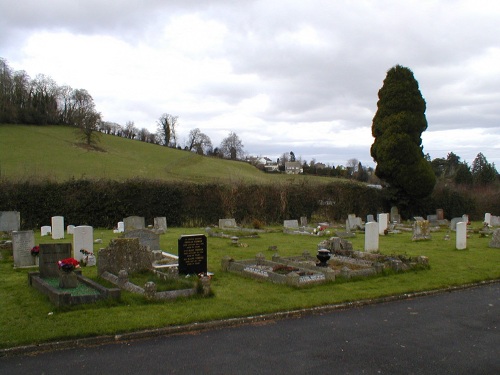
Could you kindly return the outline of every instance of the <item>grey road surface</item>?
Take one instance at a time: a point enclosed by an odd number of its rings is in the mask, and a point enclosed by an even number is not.
[[[0,374],[121,374],[376,374],[500,374],[500,282],[479,287],[412,299],[379,304],[292,319],[269,321],[240,326],[83,348],[57,351],[26,356],[0,357]]]

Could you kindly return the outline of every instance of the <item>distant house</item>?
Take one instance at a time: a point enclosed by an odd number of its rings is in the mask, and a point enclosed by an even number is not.
[[[285,173],[290,174],[299,174],[303,173],[303,169],[300,161],[296,161],[292,162],[285,162]]]

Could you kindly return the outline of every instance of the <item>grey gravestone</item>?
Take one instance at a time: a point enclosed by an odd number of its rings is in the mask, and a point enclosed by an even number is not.
[[[429,221],[431,223],[437,223],[438,217],[437,215],[427,215],[427,221]]]
[[[298,221],[296,220],[284,220],[284,222],[283,226],[286,228],[298,228],[299,226]]]
[[[36,256],[31,255],[31,250],[35,245],[35,241],[34,232],[31,230],[27,231],[12,231],[12,242],[14,262],[14,267],[28,267],[36,265]]]
[[[40,277],[44,278],[59,277],[59,268],[57,262],[63,259],[70,258],[72,255],[72,248],[71,244],[67,243],[57,243],[53,244],[40,244],[39,265]]]
[[[424,221],[424,218],[422,217],[417,216],[413,218],[415,219],[413,220],[418,221]]]
[[[489,244],[489,247],[496,248],[500,248],[500,229],[495,229],[492,236],[492,239]]]
[[[154,220],[154,229],[156,233],[166,233],[167,229],[167,222],[166,217],[155,217]]]
[[[374,215],[370,214],[368,215],[367,216],[367,224],[368,222],[372,222],[376,221],[374,219]]]
[[[0,211],[0,231],[10,232],[11,231],[19,231],[20,229],[20,212],[14,211]]]
[[[180,237],[178,241],[178,259],[179,263],[178,270],[180,274],[194,274],[207,273],[207,237],[202,234],[196,234],[192,235],[185,235]]]
[[[500,216],[492,216],[494,215],[491,216],[490,225],[493,226],[500,226]]]
[[[148,247],[151,251],[156,250],[160,250],[160,239],[159,234],[147,229],[138,229],[136,230],[128,231],[124,233],[123,238],[138,238],[140,245]]]
[[[109,272],[116,275],[122,270],[124,270],[130,274],[133,273],[152,269],[153,256],[152,252],[148,250],[146,246],[140,245],[138,238],[120,238],[116,239],[112,239],[107,247],[99,251],[97,264],[98,268],[98,274],[101,275],[105,272]]]
[[[308,224],[307,218],[306,216],[302,216],[301,218],[300,216],[300,226],[302,227],[306,227]]]
[[[233,218],[228,218],[230,219],[219,219],[219,228],[235,228],[237,227],[236,222],[237,221]]]
[[[361,218],[355,216],[357,215],[354,214],[350,214],[349,213],[347,222],[346,224],[350,227],[345,229],[349,230],[356,229],[357,229],[362,227],[362,223]]]
[[[397,207],[393,206],[392,208],[391,206],[390,217],[390,222],[393,223],[398,223],[398,225],[401,221],[401,218]]]
[[[455,217],[457,218],[453,218],[450,223],[450,230],[456,230],[456,225],[458,222],[462,222],[463,220],[463,218],[461,217]]]
[[[140,229],[144,229],[145,227],[145,219],[144,217],[134,216],[130,216],[128,217],[123,219],[124,225],[124,231],[126,232],[131,230]]]
[[[425,220],[421,221],[415,221],[413,224],[413,229],[412,240],[414,241],[427,240],[431,239],[429,221]]]

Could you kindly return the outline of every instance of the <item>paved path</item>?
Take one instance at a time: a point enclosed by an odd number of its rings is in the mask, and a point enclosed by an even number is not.
[[[379,304],[292,319],[262,322],[234,327],[84,348],[57,351],[35,355],[0,358],[0,374],[122,374],[380,374],[500,374],[500,283],[495,283],[479,287],[412,299]]]

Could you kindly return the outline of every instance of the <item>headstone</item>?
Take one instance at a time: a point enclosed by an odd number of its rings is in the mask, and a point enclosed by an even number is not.
[[[355,216],[357,215],[353,214],[349,214],[348,217],[346,225],[350,226],[349,227],[349,230],[354,230],[363,228],[362,227],[362,223],[361,218]]]
[[[60,260],[72,257],[72,249],[71,244],[67,243],[55,243],[53,244],[40,244],[39,265],[40,277],[44,278],[59,277],[59,268],[57,262]]]
[[[93,226],[78,226],[74,228],[73,241],[74,258],[79,261],[80,261],[85,257],[85,253],[81,252],[82,249],[88,252],[93,253]]]
[[[457,218],[452,218],[452,220],[450,222],[450,230],[456,230],[456,227],[457,223],[462,222],[462,217],[455,217]]]
[[[432,224],[436,224],[438,220],[438,216],[436,215],[427,215],[427,221]]]
[[[370,214],[368,215],[367,216],[366,222],[368,223],[369,222],[375,222],[374,215]]]
[[[283,226],[286,228],[299,228],[299,225],[297,220],[284,220]]]
[[[377,215],[379,216],[378,217],[379,233],[380,235],[384,235],[385,230],[387,230],[388,226],[388,216],[390,216],[386,213],[381,213]]]
[[[414,219],[416,221],[424,221],[424,218],[419,216],[415,216]]]
[[[487,225],[491,225],[491,215],[492,217],[491,213],[485,213],[484,220],[483,222],[489,224]]]
[[[466,214],[465,213],[462,217],[462,221],[468,224],[470,222],[469,220],[469,216]]]
[[[392,206],[394,207],[391,207],[390,216],[390,222],[393,223],[398,223],[398,225],[401,221],[401,218],[397,207],[396,206]]]
[[[180,237],[178,241],[178,248],[179,274],[207,274],[207,237],[202,234],[195,234],[193,235],[185,235]]]
[[[231,218],[227,219],[219,219],[219,228],[223,229],[232,228],[237,228],[236,221],[234,218]]]
[[[425,220],[423,221],[414,221],[413,225],[413,229],[412,240],[414,241],[427,240],[431,239],[430,228],[429,221]]]
[[[369,222],[365,224],[365,243],[364,250],[367,252],[375,252],[379,250],[379,223],[375,222]]]
[[[14,263],[14,267],[28,267],[36,265],[36,256],[31,255],[31,250],[35,245],[35,240],[34,233],[31,229],[27,231],[12,231],[12,243]]]
[[[107,247],[99,250],[99,257],[97,265],[99,275],[105,272],[109,272],[117,276],[121,270],[125,270],[129,274],[152,269],[153,253],[147,249],[147,247],[140,245],[138,238],[119,238],[115,239],[112,239]]]
[[[72,235],[74,234],[74,230],[75,226],[73,225],[68,225],[66,231],[66,232],[68,235]]]
[[[166,233],[167,229],[167,222],[166,217],[155,217],[154,220],[154,229],[156,233],[162,233],[160,234]]]
[[[500,248],[500,229],[495,229],[492,236],[492,239],[489,244],[489,247],[496,248]]]
[[[444,210],[442,209],[436,209],[437,220],[444,220]]]
[[[308,225],[308,221],[306,216],[302,216],[301,218],[300,216],[300,226],[302,227],[306,227]]]
[[[134,216],[130,216],[128,217],[123,219],[124,225],[124,232],[137,229],[144,229],[145,227],[145,219],[144,217]]]
[[[160,250],[160,238],[159,234],[155,233],[155,232],[148,229],[138,229],[136,230],[128,231],[124,233],[123,238],[138,238],[140,245],[149,247],[148,248],[152,251],[156,250]]]
[[[467,223],[465,222],[458,222],[456,225],[456,248],[457,250],[461,250],[466,249],[467,245],[467,240],[466,236],[467,230]]]
[[[500,216],[493,216],[492,214],[491,219],[491,224],[489,225],[494,226],[500,226]]]
[[[51,219],[51,224],[52,232],[51,230],[52,238],[53,239],[63,239],[64,237],[64,217],[60,216],[53,216]]]
[[[119,233],[123,233],[125,230],[124,222],[122,221],[117,223],[117,232]]]
[[[0,231],[10,232],[11,231],[19,231],[20,229],[20,212],[16,211],[0,211]]]
[[[42,226],[41,229],[41,236],[45,236],[50,235],[51,231],[51,226]]]

